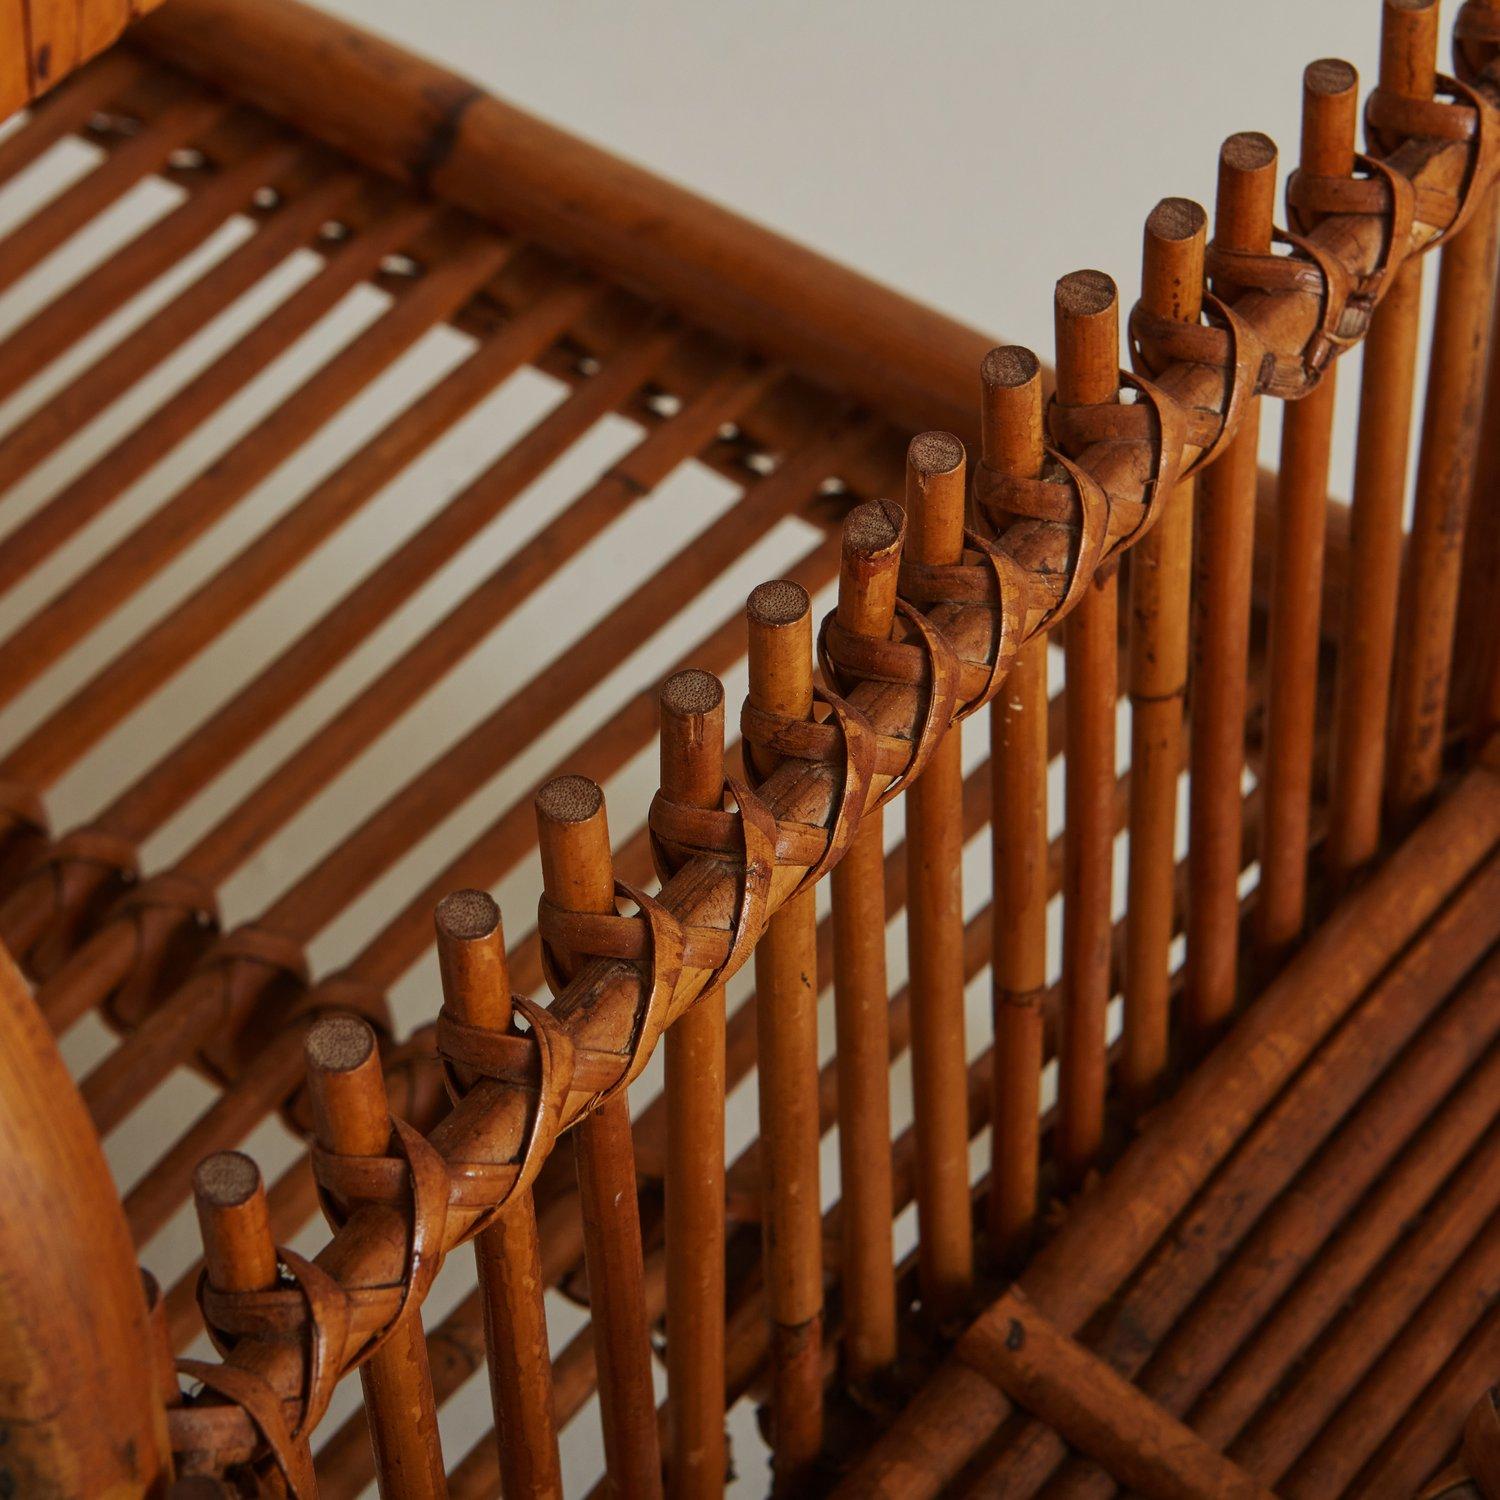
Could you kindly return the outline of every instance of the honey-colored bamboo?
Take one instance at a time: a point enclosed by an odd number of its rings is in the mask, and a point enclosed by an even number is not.
[[[1128,669],[1131,710],[1131,797],[1120,1085],[1127,1105],[1137,1112],[1152,1103],[1164,1086],[1169,1062],[1174,914],[1178,792],[1184,741],[1184,710],[1190,659],[1190,602],[1196,484],[1189,479],[1160,501],[1164,511],[1133,551],[1130,566]],[[1207,217],[1200,206],[1185,199],[1165,199],[1148,216],[1144,236],[1141,306],[1147,313],[1195,325],[1201,316]]]
[[[414,1304],[398,1321],[384,1343],[360,1366],[360,1377],[382,1495],[394,1500],[445,1500],[447,1490],[420,1307]],[[341,1156],[380,1157],[389,1152],[392,1126],[375,1034],[365,1022],[353,1017],[329,1017],[315,1024],[306,1037],[307,1078],[316,1139],[323,1149]],[[214,1261],[207,1244],[204,1255],[212,1278]],[[274,1255],[269,1283],[275,1282]],[[341,1212],[355,1205],[340,1204]]]
[[[1047,982],[1048,829],[1047,824],[1048,726],[1047,639],[1039,636],[1019,650],[1001,695],[991,709],[992,977],[994,1052],[990,1189],[986,1203],[991,1252],[1003,1263],[1015,1263],[1032,1237],[1038,1206],[1043,1029],[1042,998]],[[981,370],[982,461],[986,468],[1012,477],[1035,478],[1042,472],[1045,439],[1040,364],[1028,350],[1009,345],[987,354]],[[1008,517],[981,517],[998,531]]]
[[[822,1351],[823,1267],[819,1150],[815,892],[811,889],[792,897],[768,923],[755,951],[765,1277],[771,1333],[770,1409],[773,1468],[777,1483],[792,1488],[804,1482],[821,1448],[823,1429]],[[749,702],[760,710],[793,718],[810,717],[813,705],[811,606],[806,590],[784,580],[757,587],[748,600]],[[762,776],[774,767],[769,753],[752,749],[751,759]]]
[[[1403,519],[1421,307],[1422,260],[1414,256],[1402,265],[1374,314],[1364,346],[1355,471],[1350,524],[1350,579],[1339,643],[1330,767],[1330,825],[1327,843],[1328,865],[1336,878],[1345,878],[1372,859],[1379,845],[1403,539]],[[1397,97],[1430,101],[1435,89],[1438,4],[1385,0],[1382,16],[1379,85]]]
[[[967,1071],[964,983],[961,958],[963,918],[962,859],[962,735],[955,729],[944,736],[907,794],[909,882],[908,897],[908,942],[913,1004],[912,1081],[914,1118],[921,1166],[918,1187],[919,1278],[924,1312],[939,1324],[961,1314],[973,1283],[973,1242],[968,1169],[968,1135],[960,1085]],[[939,566],[956,563],[962,556],[966,468],[964,446],[950,434],[933,432],[915,438],[908,451],[906,477],[907,553],[915,563]]]
[[[869,816],[831,877],[833,972],[838,1078],[838,1115],[841,1206],[839,1253],[844,1321],[843,1362],[846,1378],[858,1387],[891,1367],[897,1354],[897,1307],[894,1257],[889,1076],[890,1038],[886,960],[886,863],[883,815]],[[892,503],[873,501],[856,508],[845,521],[836,617],[843,630],[881,640],[888,639],[894,622],[904,514]]]
[[[1256,937],[1264,952],[1282,954],[1300,935],[1306,918],[1309,836],[1314,766],[1325,518],[1336,393],[1337,365],[1330,365],[1311,394],[1284,406],[1269,636],[1264,830],[1256,908]],[[1312,63],[1304,72],[1300,171],[1320,177],[1348,176],[1353,171],[1359,80],[1354,68],[1335,59]]]
[[[527,1189],[474,1240],[500,1474],[509,1493],[559,1498],[562,1493],[561,1467],[553,1411],[551,1363],[544,1304],[536,1210],[532,1194]],[[462,1023],[504,1031],[511,1026],[511,989],[500,910],[486,892],[464,889],[444,898],[435,911],[438,957],[445,1005]]]
[[[599,1348],[601,1413],[608,1475],[615,1494],[645,1499],[661,1493],[662,1479],[652,1379],[652,1353],[644,1311],[642,1246],[628,1100],[623,1088],[592,1111],[575,1132],[574,1141],[589,1279],[591,1313]],[[603,794],[594,782],[568,775],[549,782],[536,796],[538,843],[546,898],[563,911],[609,913],[615,910],[613,866]],[[579,955],[558,954],[561,964],[577,963]]]
[[[1253,541],[1253,504],[1259,433],[1258,400],[1249,402],[1234,440],[1200,479],[1195,594],[1189,829],[1189,855],[1192,867],[1187,935],[1187,983],[1183,1011],[1190,1036],[1200,1045],[1220,1029],[1233,1010],[1237,995],[1239,849],[1245,746],[1245,685],[1249,643]],[[1277,149],[1265,135],[1245,133],[1228,138],[1220,155],[1214,243],[1230,251],[1269,252],[1277,171]],[[1234,286],[1216,286],[1219,296],[1233,296]]]
[[[726,1076],[725,996],[722,987],[708,993],[668,1032],[664,1041],[666,1158],[665,1172],[667,1429],[667,1491],[673,1500],[723,1495],[728,1460],[724,1431],[724,1349],[726,1294],[725,1128]],[[662,793],[676,803],[711,810],[721,806],[724,782],[724,691],[718,679],[703,671],[687,671],[668,678],[660,692],[660,761]]]
[[[1065,797],[1065,874],[1063,912],[1063,1002],[1058,1081],[1059,1102],[1058,1163],[1068,1183],[1078,1185],[1104,1145],[1106,1013],[1112,990],[1109,956],[1113,882],[1114,826],[1111,804],[1115,773],[1115,727],[1118,690],[1118,578],[1113,574],[1094,583],[1063,628],[1068,695]],[[1057,401],[1064,407],[1112,401],[1118,389],[1119,343],[1117,291],[1112,280],[1098,271],[1080,271],[1063,278],[1055,287],[1054,314],[1058,359]]]

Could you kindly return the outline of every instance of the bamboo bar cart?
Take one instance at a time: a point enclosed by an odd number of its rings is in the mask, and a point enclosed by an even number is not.
[[[1371,0],[1380,76],[1325,58],[1303,72],[1301,142],[1242,132],[1222,144],[1213,208],[1168,196],[1146,219],[1141,269],[1074,270],[1056,282],[1054,363],[956,324],[486,96],[466,82],[291,0],[16,0],[0,13],[0,190],[30,183],[29,208],[0,219],[0,294],[30,287],[29,310],[0,327],[0,1180],[9,1192],[0,1245],[0,1495],[49,1497],[660,1496],[1413,1497],[1500,1500],[1500,340],[1492,339],[1500,228],[1500,0]],[[1332,463],[1339,358],[1362,345],[1354,472]],[[483,1387],[488,1432],[454,1445],[455,1413]],[[308,563],[332,555],[346,589],[310,597]],[[1277,415],[1280,465],[1259,469],[1258,424]],[[468,476],[437,493],[422,477],[443,452]],[[306,832],[314,807],[345,830],[326,846]],[[621,537],[652,566],[622,577]]]

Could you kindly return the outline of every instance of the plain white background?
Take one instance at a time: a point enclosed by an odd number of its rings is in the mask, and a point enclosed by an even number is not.
[[[473,78],[499,95],[973,324],[1051,355],[1051,289],[1058,275],[1087,265],[1110,271],[1133,300],[1143,217],[1162,195],[1191,196],[1211,206],[1217,143],[1233,130],[1263,129],[1295,158],[1302,64],[1320,56],[1344,56],[1373,77],[1379,0],[1076,0],[898,5],[882,0],[641,0],[617,6],[568,0],[324,0],[330,9]],[[503,430],[517,430],[551,399],[539,378],[520,378],[415,475],[401,476],[361,528],[316,554],[292,579],[60,784],[52,802],[60,828],[91,815],[121,778],[217,703],[249,652],[267,655],[391,545],[391,536],[455,489]],[[612,532],[608,550],[539,595],[507,630],[412,714],[235,877],[224,897],[232,921],[252,915],[354,822],[555,649],[581,607],[660,559],[661,528]],[[139,629],[298,495],[337,455],[338,431],[319,452],[301,453],[161,581],[0,717],[0,740],[10,743],[119,649],[118,631]],[[312,948],[319,973],[333,967],[476,826],[549,766],[558,745],[549,739],[447,823]],[[358,678],[344,678],[314,698],[147,849],[148,868],[160,868],[320,722]],[[188,445],[55,564],[0,603],[4,633],[213,454]],[[126,1186],[210,1096],[185,1072],[109,1139],[111,1161]],[[372,297],[327,321],[245,401],[239,427],[301,377],[301,368],[377,312]],[[507,525],[537,527],[631,436],[620,423],[528,498]],[[458,356],[447,334],[380,382],[361,410],[366,427]],[[494,563],[483,537],[396,625],[408,633],[434,618]],[[482,1376],[444,1411],[448,1460],[459,1459],[489,1421]],[[592,1410],[567,1435],[569,1491],[584,1492],[599,1470]],[[648,754],[611,796],[617,839],[642,812],[655,775]],[[171,1275],[191,1258],[197,1236],[187,1212],[148,1246],[147,1262]],[[73,274],[60,264],[0,300],[0,321],[11,327]],[[763,1493],[766,1474],[747,1408],[733,1422],[742,1495]],[[1357,356],[1342,380],[1334,490],[1347,492]],[[434,983],[424,964],[397,989],[397,1013],[407,1027],[431,1015]],[[774,546],[726,581],[716,612],[783,565]],[[101,1027],[82,1025],[66,1041],[68,1060],[81,1074],[111,1045]],[[695,626],[675,629],[635,674],[638,686],[718,614],[699,611]],[[730,1135],[744,1141],[755,1127],[752,1085],[731,1100]],[[59,474],[107,450],[108,422],[60,460]],[[535,902],[533,871],[500,892],[508,913]],[[271,1169],[291,1148],[268,1127],[250,1143]],[[578,1312],[552,1299],[557,1346],[579,1326]],[[972,994],[973,1045],[982,1045],[988,1002],[982,983]],[[985,848],[971,846],[973,903],[983,898]],[[364,672],[395,649],[393,637],[362,652]],[[575,734],[602,718],[609,702],[589,700]],[[40,480],[10,504],[39,504],[49,487]],[[1270,412],[1263,442],[1273,459],[1278,425]],[[446,1272],[433,1308],[458,1296]],[[893,929],[893,984],[900,981],[899,931]],[[295,1243],[310,1251],[325,1237],[320,1227]],[[825,1151],[831,1193],[836,1191],[836,1154]],[[348,1410],[349,1388],[326,1430]]]

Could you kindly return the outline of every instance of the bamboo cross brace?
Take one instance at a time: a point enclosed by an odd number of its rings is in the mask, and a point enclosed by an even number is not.
[[[616,1051],[624,1062],[648,980],[635,966],[604,960],[588,963],[551,1007],[554,1020],[581,1048]],[[450,1161],[514,1162],[530,1129],[530,1108],[521,1091],[482,1082],[432,1135],[432,1143]],[[409,1230],[404,1214],[390,1206],[360,1208],[319,1256],[318,1264],[348,1289],[391,1284],[401,1278]],[[1009,526],[998,541],[1029,578],[1027,637],[1050,624],[1076,548],[1077,532],[1059,522],[1026,520]],[[694,859],[666,884],[660,902],[686,926],[731,928],[740,895],[739,872],[713,859]],[[1249,292],[1235,299],[1233,310],[1271,352],[1294,356],[1315,336],[1321,317],[1320,297],[1307,290]],[[828,827],[838,805],[838,790],[822,768],[791,761],[770,776],[760,794],[777,819]],[[1148,498],[1156,457],[1135,444],[1101,443],[1085,449],[1075,461],[1115,506],[1139,509]],[[1387,216],[1365,213],[1327,220],[1308,239],[1355,278],[1371,275],[1381,262]],[[1468,144],[1409,140],[1392,154],[1388,164],[1419,187],[1453,193],[1461,189],[1472,159]],[[850,700],[882,736],[910,738],[920,713],[922,688],[869,682],[856,688]],[[991,609],[944,605],[927,617],[964,661],[991,662],[998,643]],[[1179,362],[1156,375],[1155,385],[1180,406],[1224,414],[1228,394],[1221,370]],[[246,1337],[234,1348],[229,1362],[257,1373],[291,1400],[302,1384],[301,1355],[287,1344]],[[683,966],[667,1009],[668,1025],[692,1005],[715,972]],[[778,862],[770,882],[768,910],[774,912],[801,882],[807,867]],[[380,1311],[354,1300],[343,1352],[355,1350],[379,1324]],[[447,1216],[444,1239],[449,1246],[461,1242],[479,1214],[457,1204]],[[1419,254],[1447,227],[1417,222],[1407,254]],[[576,1123],[590,1095],[577,1090],[563,1108],[562,1129]],[[893,778],[876,772],[867,791],[867,805],[877,801]],[[1178,468],[1189,467],[1203,449],[1185,441]],[[1477,90],[1491,107],[1500,93],[1484,81]],[[1490,186],[1488,177],[1471,185],[1476,193]]]

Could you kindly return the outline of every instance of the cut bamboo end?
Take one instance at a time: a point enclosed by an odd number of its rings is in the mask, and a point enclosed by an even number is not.
[[[204,1249],[204,1260],[210,1285],[225,1291],[257,1291],[276,1285],[277,1261],[263,1181],[257,1163],[243,1152],[225,1151],[206,1157],[194,1171],[194,1198]]]
[[[468,888],[445,896],[434,911],[441,984],[446,1004],[459,1018],[471,1024],[503,1029],[509,1024],[511,1015],[510,984],[500,908],[488,892]]]
[[[1033,478],[1040,474],[1045,456],[1045,422],[1040,361],[1031,350],[1020,346],[1000,346],[989,351],[981,364],[981,421],[983,464],[992,470],[1011,477]],[[995,525],[1004,524],[1005,517],[987,517]]]
[[[1062,405],[1088,405],[1110,400],[1117,394],[1119,337],[1118,292],[1114,280],[1101,271],[1085,269],[1066,275],[1055,284],[1054,317],[1057,348],[1057,397]]]
[[[1410,99],[1429,99],[1435,93],[1440,13],[1438,0],[1385,0],[1382,16],[1379,75],[1380,86],[1393,93]]]
[[[544,887],[548,899],[560,909],[577,912],[608,913],[614,910],[614,884],[606,806],[603,791],[596,782],[582,776],[562,776],[547,782],[534,798]]]
[[[695,669],[676,673],[663,684],[659,698],[661,787],[676,802],[703,808],[716,808],[721,800],[724,777],[724,691],[721,681],[711,673]]]
[[[325,1149],[347,1156],[376,1156],[384,1154],[390,1138],[390,1117],[377,1041],[371,1026],[355,1016],[330,1016],[320,1020],[309,1030],[304,1049],[315,1138]]]
[[[1201,315],[1208,216],[1202,206],[1190,199],[1171,197],[1158,203],[1146,220],[1143,247],[1142,304],[1148,313],[1182,322],[1196,322]]]
[[[1260,131],[1236,133],[1227,138],[1220,151],[1215,212],[1215,239],[1220,248],[1255,253],[1269,252],[1275,211],[1278,153],[1275,143]]]
[[[962,557],[966,479],[966,454],[962,442],[951,433],[930,431],[914,437],[908,447],[906,470],[906,510],[910,520],[909,550],[916,561],[936,565],[955,563]]]
[[[893,624],[897,598],[900,560],[905,536],[906,516],[902,508],[889,500],[875,500],[856,507],[845,520],[836,618],[841,627],[853,634],[882,638],[888,635]]]
[[[1300,165],[1303,170],[1322,176],[1345,176],[1353,172],[1359,108],[1359,77],[1356,69],[1349,63],[1338,59],[1323,59],[1309,64],[1304,73],[1303,105]]]
[[[810,716],[813,704],[811,601],[805,589],[791,580],[779,580],[760,585],[750,594],[746,610],[748,636],[749,698],[753,705],[764,712],[798,719]],[[757,749],[751,751],[756,768],[767,774],[774,766],[777,757]]]

